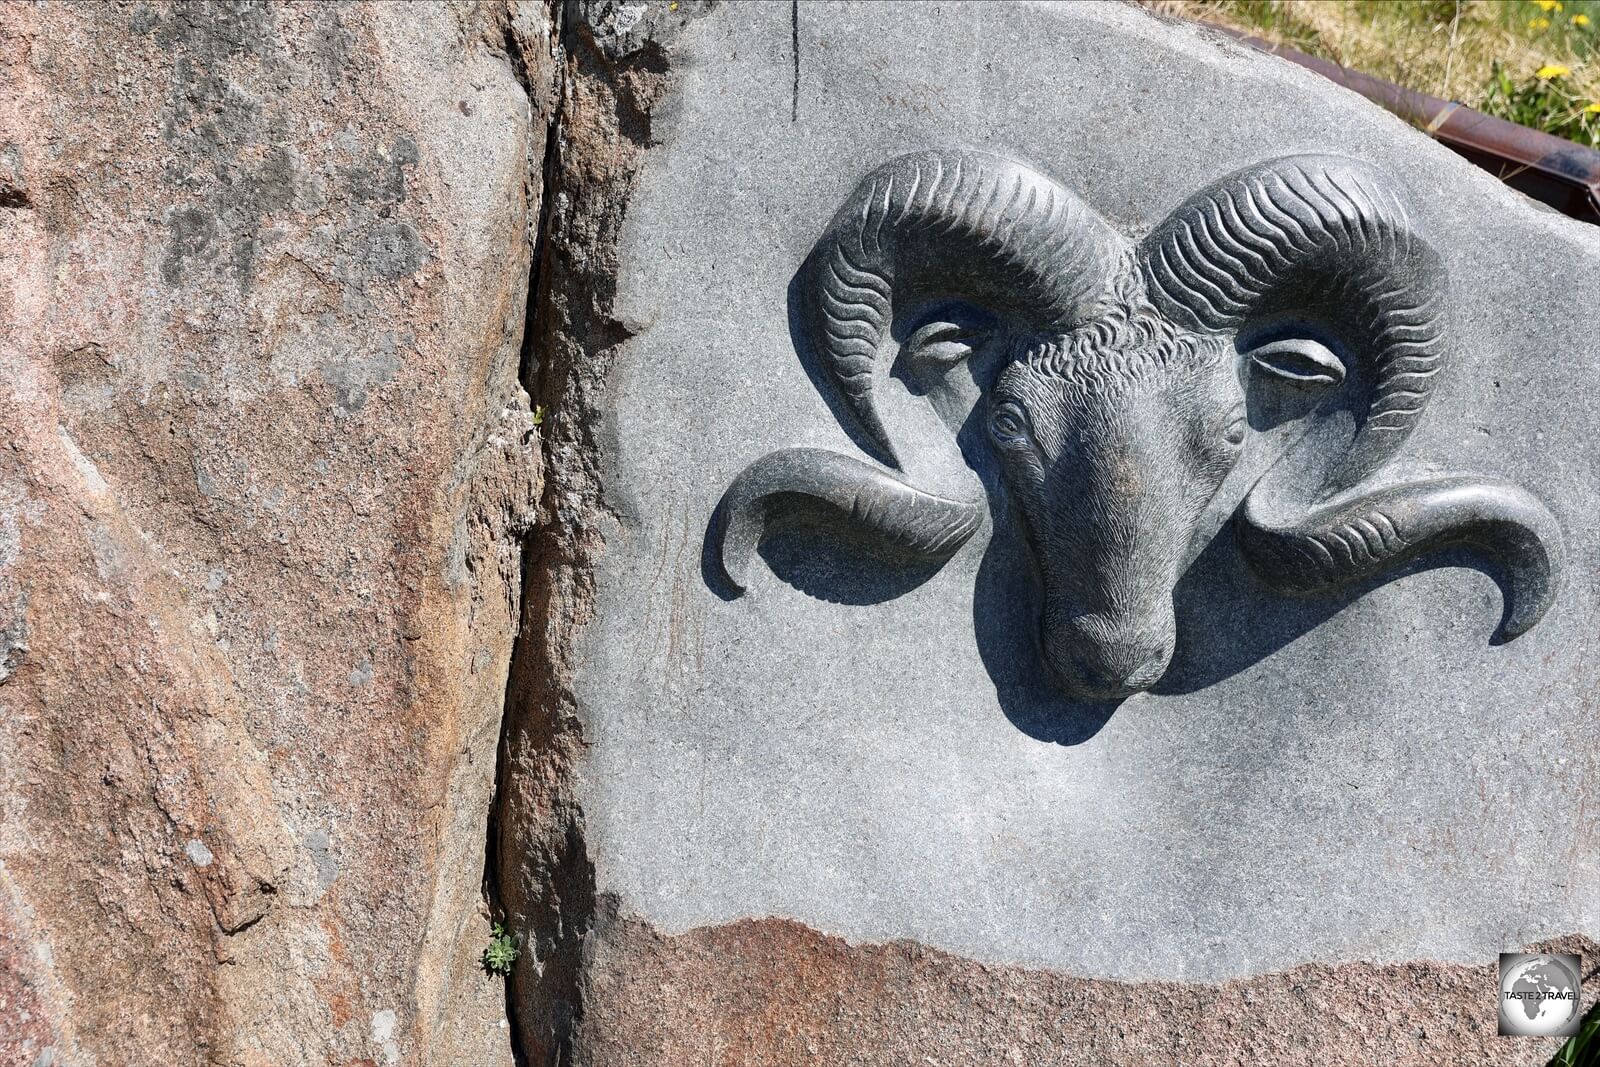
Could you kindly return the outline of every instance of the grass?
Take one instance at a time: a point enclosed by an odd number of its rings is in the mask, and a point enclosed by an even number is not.
[[[1548,1067],[1597,1067],[1600,1063],[1600,1008],[1593,1008],[1587,1015],[1579,1032],[1565,1043],[1550,1062]]]
[[[1142,0],[1147,6],[1164,13],[1222,24],[1442,98],[1457,100],[1474,108],[1594,147],[1600,147],[1600,0]]]

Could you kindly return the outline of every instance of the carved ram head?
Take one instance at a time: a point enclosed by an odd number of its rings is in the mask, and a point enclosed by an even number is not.
[[[1251,425],[1246,403],[1252,373],[1325,395],[1307,433],[1248,491],[1234,518],[1240,550],[1263,581],[1281,591],[1317,593],[1379,574],[1416,555],[1455,543],[1474,546],[1502,565],[1509,605],[1501,636],[1512,639],[1534,625],[1553,601],[1560,562],[1560,533],[1548,510],[1525,490],[1499,480],[1453,475],[1379,486],[1374,477],[1416,427],[1447,359],[1446,275],[1435,252],[1414,229],[1401,193],[1371,166],[1345,158],[1300,155],[1249,167],[1194,195],[1137,245],[1131,245],[1073,193],[1027,165],[976,151],[928,151],[897,158],[863,178],[815,247],[801,276],[803,340],[884,463],[813,449],[782,449],[749,466],[722,499],[720,559],[739,589],[768,520],[797,501],[827,507],[912,554],[946,559],[981,526],[987,497],[956,447],[953,431],[977,412],[1043,584],[1039,648],[1061,687],[1075,697],[1112,700],[1155,685],[1168,667],[1175,641],[1173,594],[1205,509],[1239,459]]]

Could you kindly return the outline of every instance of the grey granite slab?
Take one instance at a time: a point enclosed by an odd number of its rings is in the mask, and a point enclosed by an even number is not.
[[[1600,931],[1600,726],[1596,717],[1597,431],[1594,381],[1600,347],[1600,232],[1541,210],[1363,100],[1286,63],[1119,4],[800,3],[795,57],[789,4],[730,4],[698,20],[675,45],[672,94],[655,111],[652,147],[627,215],[617,307],[630,330],[611,384],[607,497],[615,510],[577,686],[590,747],[581,785],[599,892],[668,931],[776,914],[854,939],[913,938],[967,956],[1111,977],[1217,979],[1317,960],[1436,958],[1477,962],[1545,935]],[[1402,187],[1449,276],[1451,368],[1389,470],[1396,479],[1463,470],[1518,482],[1547,503],[1566,539],[1565,582],[1545,619],[1512,643],[1490,644],[1503,609],[1494,569],[1466,550],[1431,556],[1397,574],[1315,598],[1280,595],[1255,578],[1223,524],[1279,446],[1260,432],[1210,505],[1175,591],[1177,648],[1162,680],[1111,708],[1065,698],[1040,662],[1035,577],[1007,501],[944,563],[908,561],[825,527],[803,526],[769,536],[740,597],[721,578],[707,526],[722,494],[744,467],[773,450],[806,446],[871,460],[860,433],[845,430],[795,346],[790,287],[835,212],[867,172],[904,153],[947,148],[989,152],[1027,163],[1079,195],[1116,230],[1135,242],[1205,184],[1272,157],[1320,152],[1361,159]]]

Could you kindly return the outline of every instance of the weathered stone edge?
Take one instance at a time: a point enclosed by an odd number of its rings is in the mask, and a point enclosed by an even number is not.
[[[1497,1037],[1495,962],[1467,965],[1424,960],[1390,963],[1305,964],[1283,971],[1216,983],[1120,982],[1015,966],[987,965],[906,940],[853,944],[785,918],[750,919],[670,936],[641,921],[609,914],[605,901],[587,943],[579,1062],[609,1067],[704,1063],[774,1067],[819,1063],[902,1065],[1028,1064],[1055,1067],[1131,1067],[1175,1063],[1196,1067],[1276,1065],[1433,1067],[1439,1063],[1544,1067],[1563,1039]],[[1596,943],[1579,934],[1527,946],[1528,951],[1579,952],[1589,961],[1585,1010],[1595,1004]]]

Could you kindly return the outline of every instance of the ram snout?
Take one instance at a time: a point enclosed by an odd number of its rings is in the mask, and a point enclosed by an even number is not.
[[[1047,602],[1041,617],[1040,641],[1046,664],[1064,691],[1075,698],[1098,701],[1117,700],[1152,687],[1165,673],[1174,651],[1175,623],[1170,596],[1163,601],[1158,596],[1137,610],[1125,606],[1112,613],[1082,614],[1071,599]]]
[[[1044,586],[1039,638],[1042,654],[1062,689],[1076,698],[1114,700],[1153,686],[1167,670],[1175,643],[1173,592],[1206,507],[1238,459],[1247,428],[1242,387],[1221,342],[1194,340],[1153,352],[1080,351],[1068,359],[1043,351],[1011,365],[1002,373],[988,404],[990,437]]]

